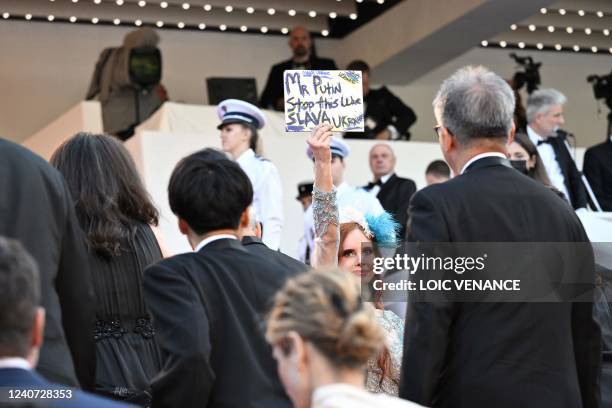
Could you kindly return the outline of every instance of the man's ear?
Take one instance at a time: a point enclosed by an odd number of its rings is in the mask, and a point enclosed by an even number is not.
[[[34,318],[32,332],[31,344],[31,348],[40,348],[43,344],[45,321],[45,309],[42,307],[37,307]]]
[[[514,142],[516,131],[516,124],[513,120],[511,131],[510,129],[510,133],[508,136],[507,141],[507,145],[508,145]]]
[[[178,220],[178,226],[181,233],[181,234],[186,235],[188,235],[189,231],[189,226],[185,220],[179,217]]]
[[[239,227],[239,231],[245,228],[248,228],[250,221],[249,215],[250,207],[249,205],[242,213],[240,217]]]
[[[450,133],[446,127],[442,127],[441,129],[440,140],[440,144],[443,151],[444,152],[448,152],[455,148],[456,148],[457,142],[455,136],[454,136]]]

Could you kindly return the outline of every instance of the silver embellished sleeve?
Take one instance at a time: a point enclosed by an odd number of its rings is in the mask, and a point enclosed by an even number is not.
[[[314,267],[331,266],[336,266],[339,241],[339,213],[335,186],[331,192],[324,192],[314,187],[313,192],[313,216],[315,236],[314,263]]]

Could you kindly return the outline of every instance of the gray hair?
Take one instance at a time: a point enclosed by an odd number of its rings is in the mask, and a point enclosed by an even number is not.
[[[528,97],[527,104],[527,122],[531,123],[535,120],[535,116],[539,113],[543,113],[547,111],[552,107],[558,105],[564,105],[567,101],[566,96],[560,92],[554,89],[542,89],[534,92]]]
[[[460,69],[443,82],[433,102],[434,108],[440,109],[443,124],[461,143],[466,144],[474,139],[483,138],[506,138],[512,130],[515,105],[515,95],[506,81],[496,74],[483,66],[468,66]]]

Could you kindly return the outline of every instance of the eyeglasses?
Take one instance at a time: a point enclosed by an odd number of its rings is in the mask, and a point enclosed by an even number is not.
[[[441,125],[437,125],[433,127],[434,133],[435,131],[436,138],[439,138],[440,136],[440,131],[442,127]]]

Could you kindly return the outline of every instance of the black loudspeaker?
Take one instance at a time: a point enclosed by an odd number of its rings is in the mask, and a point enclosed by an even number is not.
[[[238,99],[258,106],[256,82],[255,78],[230,78],[212,77],[207,79],[208,100],[210,105],[217,105],[222,101],[226,99]]]

